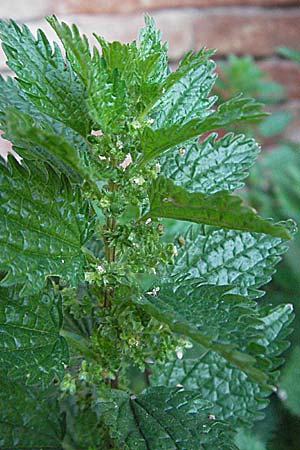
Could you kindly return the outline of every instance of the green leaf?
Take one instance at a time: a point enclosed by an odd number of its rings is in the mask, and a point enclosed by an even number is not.
[[[0,262],[2,271],[7,271],[7,275],[1,282],[1,286],[9,286],[15,284],[22,284],[21,295],[31,294],[40,291],[48,275],[57,275],[68,281],[72,285],[76,285],[83,277],[83,267],[85,263],[85,258],[81,248],[88,238],[89,232],[87,203],[82,200],[78,190],[72,191],[70,184],[66,179],[58,177],[52,170],[31,163],[30,170],[23,168],[11,159],[10,166],[0,165],[0,237],[1,247]]]
[[[88,91],[87,105],[90,116],[96,124],[100,127],[102,131],[109,133],[116,133],[120,132],[124,125],[125,116],[127,111],[126,86],[117,69],[109,73],[105,59],[100,56],[98,52],[94,52],[93,63],[91,71],[91,76]]]
[[[260,297],[264,292],[258,289],[269,281],[281,256],[287,249],[285,242],[281,239],[266,234],[242,232],[233,230],[217,229],[212,227],[191,225],[181,239],[184,245],[178,249],[178,254],[175,259],[174,264],[169,266],[166,277],[171,278],[175,285],[182,279],[199,279],[206,283],[216,285],[234,285],[232,292],[237,294],[250,296],[252,298]]]
[[[130,396],[123,391],[112,390],[107,399],[98,399],[96,406],[100,416],[110,428],[111,435],[122,448],[129,450],[133,449],[140,450],[169,450],[173,449],[188,450],[206,450],[214,448],[220,450],[232,450],[237,449],[232,442],[232,433],[227,424],[209,418],[211,405],[197,393],[174,388],[157,387],[148,389],[140,394]]]
[[[55,31],[62,43],[66,52],[67,59],[70,63],[74,71],[87,87],[90,77],[90,69],[92,61],[91,51],[90,51],[88,39],[85,34],[81,36],[76,24],[72,24],[71,28],[64,22],[59,22],[56,16],[45,17],[48,22]]]
[[[175,359],[165,364],[159,364],[151,377],[151,384],[171,386],[181,385],[186,389],[197,391],[204,398],[213,403],[212,412],[218,419],[225,420],[234,427],[249,426],[254,421],[264,417],[260,411],[268,405],[266,397],[272,393],[272,389],[263,385],[251,377],[246,370],[236,366],[216,352],[194,345],[193,349],[184,354],[183,359]],[[216,318],[217,324],[213,324],[214,312],[202,310],[202,302],[198,307],[190,301],[191,296],[184,296],[186,302],[192,310],[189,314],[188,321],[195,321],[194,316],[202,314],[201,319],[205,328],[205,320],[217,330],[219,326],[219,333],[226,338],[229,328],[235,329],[236,340],[240,345],[241,350],[251,350],[257,352],[259,363],[266,372],[270,382],[274,383],[279,379],[276,370],[279,364],[278,355],[287,348],[286,335],[292,331],[289,326],[293,316],[292,311],[289,305],[283,305],[276,308],[259,309],[256,314],[260,323],[257,327],[257,337],[254,330],[249,330],[249,319],[243,314],[236,318],[230,313],[224,316],[222,320]],[[173,304],[180,299],[181,290],[176,297]],[[214,302],[218,299],[212,299],[211,308],[216,309]],[[268,358],[268,364],[262,360]],[[178,308],[177,313],[180,314],[181,309]],[[225,306],[220,303],[221,309]],[[266,337],[261,339],[258,335]],[[242,330],[244,325],[245,335]],[[169,297],[168,302],[172,302]],[[261,345],[261,349],[256,347]]]
[[[82,168],[79,172],[84,173],[84,166],[89,166],[91,158],[91,152],[87,140],[74,130],[55,119],[42,112],[25,97],[15,79],[8,78],[5,80],[0,77],[0,114],[1,128],[5,133],[5,137],[12,142],[19,155],[26,159],[49,162],[54,169],[66,174],[74,181],[78,182],[82,182],[82,178],[78,173],[78,170],[73,170],[72,165],[82,162]],[[51,152],[47,141],[42,145],[37,145],[27,134],[27,129],[29,133],[32,128],[42,130],[41,133],[52,135],[52,141],[55,140],[55,146],[52,145]],[[69,150],[65,155],[60,149],[60,142],[63,142],[63,146]],[[74,156],[71,166],[64,161],[70,157],[70,153]]]
[[[62,450],[61,442],[63,437],[62,425],[59,415],[59,408],[57,400],[57,393],[55,389],[51,388],[44,391],[34,387],[27,388],[10,380],[0,379],[0,442],[1,450]]]
[[[290,234],[283,224],[275,224],[268,220],[262,218],[255,213],[251,207],[242,204],[242,199],[237,196],[231,195],[226,191],[221,191],[211,195],[199,193],[190,193],[183,188],[176,185],[170,180],[160,176],[152,184],[149,191],[150,209],[146,216],[156,218],[162,217],[183,220],[226,228],[270,234],[285,239],[290,239]]]
[[[151,385],[162,385],[172,387],[178,385],[182,385],[185,389],[192,390],[198,393],[213,404],[210,412],[218,419],[225,420],[233,426],[237,427],[251,425],[254,420],[258,420],[264,418],[261,410],[267,406],[268,402],[265,397],[270,391],[262,389],[258,383],[252,379],[243,371],[239,369],[215,352],[202,350],[197,352],[193,351],[193,355],[185,354],[182,360],[176,359],[163,365],[159,363],[151,377]]]
[[[252,99],[244,98],[238,96],[220,105],[215,111],[211,110],[205,117],[195,118],[185,122],[184,117],[171,125],[162,123],[161,128],[153,129],[148,126],[143,129],[140,137],[143,154],[140,164],[144,164],[153,159],[158,157],[165,151],[177,145],[185,143],[192,138],[197,137],[205,132],[223,127],[235,122],[245,120],[255,119],[264,115],[260,110],[261,105]]]
[[[75,146],[73,146],[62,136],[58,134],[50,127],[40,128],[29,114],[21,113],[14,109],[9,109],[6,114],[6,125],[9,137],[20,146],[28,150],[28,152],[35,153],[32,148],[36,148],[36,154],[40,149],[40,159],[50,163],[55,170],[57,166],[75,181],[81,180],[85,178],[89,179],[88,167],[84,167],[83,155],[79,154]]]
[[[165,177],[173,179],[175,183],[184,187],[191,192],[200,191],[204,193],[211,194],[221,190],[233,191],[243,186],[242,180],[247,177],[249,169],[255,161],[259,148],[255,141],[242,135],[234,135],[230,133],[217,140],[217,135],[213,133],[201,143],[195,140],[186,144],[183,149],[175,152],[174,149],[168,151],[161,157],[161,172]]]
[[[50,383],[55,377],[62,378],[64,371],[63,365],[68,359],[68,349],[65,339],[59,335],[60,328],[62,324],[61,299],[56,297],[51,289],[34,296],[19,298],[17,289],[1,289],[0,291],[0,332],[1,336],[0,349],[0,373],[11,380],[21,380],[25,384]]]
[[[287,409],[293,414],[300,417],[300,387],[299,383],[300,371],[300,349],[299,345],[295,346],[293,350],[285,367],[284,367],[279,385],[279,396],[282,401]]]
[[[64,60],[57,44],[52,48],[43,32],[39,29],[36,40],[28,28],[24,24],[21,29],[13,20],[8,21],[0,20],[0,37],[2,41],[2,46],[8,60],[8,66],[16,73],[18,84],[22,89],[25,97],[41,111],[58,120],[77,131],[81,136],[86,136],[90,129],[90,125],[85,104],[85,86],[73,71],[69,62]]]
[[[181,126],[196,117],[199,121],[209,115],[209,110],[217,100],[215,96],[208,98],[207,97],[213,86],[217,75],[214,73],[215,65],[213,61],[207,60],[203,60],[203,56],[196,67],[191,67],[189,71],[181,77],[167,89],[165,93],[155,104],[149,113],[149,117],[154,120],[152,127],[156,129],[163,127],[168,127],[180,123]]]

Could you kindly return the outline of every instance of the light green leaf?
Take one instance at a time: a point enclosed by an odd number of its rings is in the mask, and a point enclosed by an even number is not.
[[[0,444],[1,450],[62,450],[61,444],[63,436],[62,425],[59,414],[59,408],[57,400],[57,393],[55,389],[51,388],[44,391],[34,387],[27,388],[10,380],[0,379]]]
[[[85,104],[85,86],[73,71],[69,62],[64,60],[57,44],[52,48],[43,32],[39,29],[36,40],[28,28],[24,24],[21,29],[13,20],[8,21],[0,20],[0,37],[2,41],[2,46],[8,60],[8,66],[17,74],[17,81],[23,91],[24,96],[42,112],[72,128],[85,137],[90,129],[90,125]]]
[[[197,137],[205,132],[217,129],[238,121],[255,119],[264,115],[260,110],[262,104],[256,103],[253,99],[243,98],[239,96],[232,99],[220,105],[215,111],[211,110],[205,117],[193,118],[186,122],[184,117],[171,125],[162,123],[160,128],[154,129],[148,126],[143,129],[140,137],[143,154],[140,164],[144,164],[151,160],[160,156],[165,151],[177,145],[185,143],[192,138]]]
[[[86,241],[89,233],[88,225],[89,219],[87,203],[82,200],[78,190],[72,190],[68,180],[59,177],[50,169],[46,170],[44,166],[37,166],[31,163],[30,170],[21,167],[13,160],[7,168],[4,164],[0,164],[0,237],[1,247],[0,262],[2,271],[7,271],[7,276],[2,280],[1,285],[6,286],[17,284],[22,284],[21,295],[31,294],[40,291],[48,275],[57,275],[68,281],[72,285],[76,285],[83,277],[83,267],[85,263],[85,258],[81,248]]]
[[[259,148],[255,141],[242,135],[234,135],[230,133],[217,140],[217,135],[213,133],[201,143],[195,140],[185,144],[183,148],[176,151],[172,149],[166,152],[161,159],[161,171],[164,176],[173,180],[178,185],[185,187],[188,191],[193,192],[200,191],[207,194],[212,194],[221,190],[233,191],[243,186],[242,180],[247,177],[249,169],[255,161]]]
[[[208,109],[212,107],[216,100],[215,96],[207,98],[215,81],[217,75],[213,72],[215,68],[214,62],[205,60],[195,67],[191,67],[189,71],[167,89],[165,93],[155,104],[149,113],[149,117],[154,120],[152,127],[155,129],[172,126],[175,123],[182,125],[196,117],[199,121],[209,115]]]
[[[62,378],[64,371],[63,365],[68,359],[68,349],[65,339],[58,334],[62,323],[61,302],[60,298],[56,297],[51,289],[34,296],[19,298],[17,289],[2,289],[0,291],[0,333],[1,337],[0,348],[0,373],[11,380],[21,380],[24,384],[51,383],[55,377]]]
[[[237,196],[231,195],[226,191],[221,191],[211,195],[199,193],[190,193],[183,188],[176,185],[170,180],[160,176],[152,184],[149,191],[150,209],[147,215],[148,217],[165,218],[170,218],[179,220],[183,220],[226,228],[264,233],[279,237],[286,239],[290,239],[290,234],[283,224],[275,224],[258,216],[249,206],[242,204],[242,199]]]
[[[85,34],[81,36],[76,24],[73,24],[71,28],[64,22],[59,22],[56,16],[45,17],[48,22],[55,31],[62,43],[66,52],[67,58],[71,65],[74,71],[87,87],[90,77],[90,69],[92,62],[92,58],[88,40]]]
[[[179,248],[173,265],[168,266],[167,277],[171,277],[175,285],[182,279],[200,279],[205,283],[217,285],[234,285],[232,292],[237,294],[250,296],[252,298],[260,297],[263,293],[259,288],[269,281],[281,256],[287,249],[286,243],[280,238],[260,233],[250,233],[232,230],[218,229],[212,227],[192,225],[180,239],[185,244]]]
[[[87,104],[90,116],[97,125],[105,132],[112,133],[119,133],[124,125],[125,116],[127,109],[126,86],[124,81],[117,70],[109,72],[106,61],[100,56],[98,52],[94,52],[93,63],[91,71],[91,75],[88,92]]]
[[[210,419],[211,404],[205,400],[196,392],[173,388],[158,387],[150,388],[139,394],[130,396],[123,391],[112,390],[107,399],[99,399],[95,406],[100,416],[110,428],[111,435],[121,447],[127,450],[169,450],[173,449],[188,450],[202,450],[206,449],[231,450],[237,449],[233,444],[232,432],[226,423]]]

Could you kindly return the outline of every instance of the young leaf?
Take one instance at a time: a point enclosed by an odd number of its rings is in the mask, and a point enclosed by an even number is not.
[[[121,447],[127,450],[135,449],[140,450],[158,449],[165,450],[173,449],[188,450],[202,450],[210,448],[221,450],[232,450],[236,449],[233,443],[231,430],[226,423],[210,419],[211,404],[204,400],[196,392],[173,388],[157,387],[148,389],[138,395],[129,396],[126,392],[112,390],[107,399],[98,399],[96,406],[99,415],[110,428],[112,436]]]
[[[1,289],[0,291],[0,332],[1,336],[0,351],[0,373],[11,380],[20,380],[26,384],[46,384],[52,382],[54,377],[62,378],[64,371],[63,365],[68,359],[68,351],[65,339],[58,334],[62,323],[61,306],[61,298],[55,298],[53,291],[49,289],[34,296],[19,298],[17,289]]]
[[[126,85],[124,81],[120,76],[119,72],[116,70],[111,73],[107,70],[107,62],[100,56],[98,52],[94,52],[92,69],[88,92],[87,104],[90,116],[93,120],[104,132],[111,133],[119,133],[123,127],[125,118],[125,114],[127,110]]]
[[[77,27],[74,23],[71,28],[64,22],[59,22],[55,15],[45,18],[55,31],[62,43],[66,52],[67,59],[70,63],[74,71],[86,86],[88,86],[90,75],[90,69],[92,62],[92,58],[88,40],[85,34],[81,36]]]
[[[171,278],[175,285],[182,279],[199,279],[206,283],[216,285],[234,285],[232,292],[242,295],[246,295],[255,298],[263,295],[263,291],[258,289],[269,281],[281,256],[287,249],[286,243],[281,238],[259,233],[253,233],[222,229],[216,229],[212,227],[192,225],[181,238],[185,244],[178,249],[178,253],[173,265],[168,266],[166,278]]]
[[[72,70],[70,63],[64,61],[59,47],[55,45],[53,50],[44,33],[39,29],[36,40],[25,25],[21,28],[12,20],[8,21],[0,20],[0,35],[3,49],[7,57],[9,67],[16,73],[18,83],[22,89],[25,97],[41,111],[58,120],[77,131],[81,136],[86,136],[90,129],[90,123],[85,104],[85,86]]]
[[[243,205],[240,197],[232,195],[225,191],[220,191],[210,195],[199,193],[190,193],[183,188],[176,185],[170,180],[160,176],[154,181],[149,190],[150,209],[146,216],[154,218],[162,217],[183,220],[226,228],[264,233],[283,238],[284,239],[290,239],[290,234],[283,224],[275,224],[258,216],[250,207]]]
[[[0,164],[0,182],[1,186],[0,197],[0,236],[1,248],[0,261],[2,270],[7,271],[7,275],[1,282],[1,286],[9,286],[15,284],[22,284],[21,295],[39,292],[44,285],[46,277],[50,275],[58,275],[75,286],[83,277],[83,267],[85,263],[85,258],[81,248],[88,238],[89,218],[87,207],[77,190],[72,191],[68,181],[58,177],[51,169],[46,170],[44,166],[38,166],[31,163],[30,170],[21,167],[11,160],[11,164],[6,168],[4,164]]]
[[[1,378],[0,383],[0,445],[2,450],[62,450],[63,426],[60,416],[59,408],[57,398],[57,391],[52,387],[44,391],[38,388],[27,388],[14,382]]]
[[[242,180],[248,175],[248,171],[254,162],[256,158],[259,148],[257,144],[254,140],[241,135],[236,136],[230,133],[217,140],[217,135],[213,133],[201,143],[195,140],[185,144],[183,148],[176,151],[173,149],[167,151],[160,159],[161,167],[161,172],[165,177],[170,178],[177,184],[192,192],[200,191],[207,194],[212,194],[220,190],[233,191],[243,186]]]

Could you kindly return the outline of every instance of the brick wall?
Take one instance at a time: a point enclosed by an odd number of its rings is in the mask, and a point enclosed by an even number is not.
[[[254,55],[264,69],[268,71],[274,80],[284,84],[287,92],[287,108],[300,113],[300,65],[282,59],[275,54],[275,47],[281,45],[289,46],[300,50],[300,0],[0,0],[0,17],[5,18],[12,17],[21,22],[25,21],[34,32],[40,26],[46,31],[50,38],[54,38],[54,34],[43,20],[43,16],[54,13],[67,22],[76,22],[81,30],[89,35],[93,30],[110,40],[120,40],[127,41],[135,38],[137,29],[143,24],[143,12],[149,12],[155,19],[169,43],[171,61],[175,64],[186,51],[204,46],[218,49],[218,58],[224,58],[229,53]],[[300,141],[300,130],[299,123],[296,119],[287,132]],[[0,73],[7,73],[4,54],[0,51]]]

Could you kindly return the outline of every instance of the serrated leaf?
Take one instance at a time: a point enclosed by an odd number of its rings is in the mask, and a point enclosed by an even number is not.
[[[199,64],[195,68],[191,67],[189,71],[171,86],[159,100],[155,104],[149,113],[149,117],[154,120],[152,127],[154,129],[171,126],[175,123],[182,125],[194,118],[201,119],[205,118],[209,114],[208,110],[212,107],[216,100],[215,96],[208,98],[208,95],[211,90],[217,76],[213,72],[216,66],[212,60],[206,60]]]
[[[63,364],[68,361],[68,350],[66,340],[58,334],[62,323],[61,306],[61,299],[56,297],[51,289],[34,296],[19,298],[17,289],[0,289],[0,373],[10,380],[20,380],[26,384],[46,384],[51,382],[55,377],[62,378],[64,371]]]
[[[260,112],[261,105],[252,99],[244,98],[238,96],[220,105],[215,111],[211,110],[205,117],[195,118],[185,122],[184,117],[171,125],[162,123],[160,128],[154,129],[146,126],[143,130],[140,137],[143,154],[140,164],[142,165],[153,159],[158,157],[165,151],[177,145],[185,143],[192,138],[197,137],[205,132],[217,129],[238,121],[255,119],[265,114]]]
[[[22,295],[39,292],[44,285],[47,275],[57,275],[68,281],[72,285],[76,285],[83,277],[83,267],[85,263],[85,258],[81,248],[88,238],[88,217],[87,203],[82,200],[78,190],[72,190],[68,181],[59,177],[50,169],[46,170],[44,166],[37,166],[31,163],[30,170],[21,167],[12,160],[8,167],[0,163],[0,233],[1,251],[0,258],[1,270],[7,272],[7,276],[1,281],[1,286],[8,286],[16,284],[22,284]]]
[[[15,80],[8,77],[6,81],[0,76],[0,114],[1,128],[5,133],[5,137],[13,143],[19,155],[26,159],[48,162],[54,169],[66,174],[75,182],[82,182],[82,177],[70,165],[63,162],[69,156],[60,150],[60,142],[68,142],[63,146],[72,147],[71,155],[75,154],[75,161],[82,161],[83,168],[79,172],[84,172],[84,166],[88,167],[91,159],[91,154],[89,146],[86,140],[79,133],[55,119],[42,112],[24,96],[24,94]],[[32,127],[44,130],[44,133],[51,135],[55,142],[55,146],[52,145],[52,151],[49,150],[49,146],[46,139],[45,145],[37,145],[30,139],[27,133]],[[20,138],[26,133],[24,140]]]
[[[99,399],[95,406],[100,418],[109,426],[112,436],[122,448],[141,450],[171,450],[175,449],[186,450],[206,450],[214,448],[221,450],[237,449],[232,442],[232,432],[226,424],[219,421],[209,419],[210,409],[210,403],[200,397],[197,393],[180,389],[172,389],[161,387],[148,389],[140,394],[130,396],[125,392],[113,390],[107,399]]]
[[[247,374],[213,351],[208,352],[203,350],[189,357],[189,352],[182,360],[176,359],[163,365],[159,364],[151,377],[151,384],[156,385],[163,385],[171,387],[181,384],[185,388],[199,393],[204,398],[213,403],[211,412],[216,418],[225,420],[235,427],[251,425],[254,420],[260,420],[263,416],[261,410],[267,406],[268,402],[264,397],[271,391],[264,391],[257,382],[247,376]]]
[[[2,46],[8,60],[8,66],[16,73],[18,83],[21,87],[25,96],[41,111],[58,120],[77,131],[81,136],[86,136],[90,129],[90,125],[85,104],[85,86],[73,71],[69,62],[64,60],[57,44],[52,48],[43,32],[39,29],[36,40],[25,25],[21,28],[12,20],[8,21],[0,20],[0,37],[2,41]]]
[[[74,71],[87,87],[90,77],[90,71],[92,60],[91,52],[89,46],[88,38],[84,35],[81,36],[77,27],[74,23],[71,28],[64,22],[59,22],[56,16],[55,15],[45,18],[55,31],[62,43],[66,52],[67,58],[71,65]]]
[[[198,392],[205,398],[213,403],[212,412],[217,418],[224,420],[236,427],[249,426],[254,421],[264,417],[260,411],[268,405],[267,397],[273,392],[270,388],[262,385],[247,374],[245,370],[234,365],[214,351],[205,350],[196,346],[180,359],[176,359],[163,365],[159,364],[151,378],[151,384],[162,385],[173,387],[179,384],[185,388]],[[256,345],[263,346],[260,351],[264,358],[268,358],[269,362],[265,369],[270,381],[274,383],[279,379],[276,370],[278,363],[278,355],[283,352],[287,345],[286,337],[291,331],[289,325],[293,317],[290,307],[286,304],[273,309],[269,308],[257,311],[257,318],[262,322],[258,326],[261,336],[267,336],[262,340],[256,337]],[[240,342],[242,351],[248,347],[247,336],[242,336]],[[240,317],[240,324],[246,328],[247,321]],[[235,321],[234,317],[228,315],[228,322]],[[225,324],[224,334],[226,334],[226,328],[229,324]],[[204,322],[207,316],[207,312],[203,317]]]
[[[161,171],[164,176],[173,180],[178,185],[185,187],[188,191],[193,192],[200,191],[207,194],[212,194],[221,190],[233,191],[245,185],[242,181],[248,174],[249,169],[255,161],[259,148],[255,141],[242,135],[234,135],[230,133],[217,140],[217,135],[213,133],[201,143],[195,140],[184,145],[183,149],[176,151],[172,149],[166,152],[161,159]]]
[[[41,158],[50,163],[56,168],[53,162],[59,160],[58,165],[66,174],[70,176],[76,181],[90,178],[90,174],[75,146],[70,145],[68,141],[62,136],[58,134],[50,127],[45,127],[37,126],[34,120],[30,115],[19,112],[12,108],[7,111],[5,120],[9,138],[11,135],[14,141],[23,148],[32,150],[32,146],[41,150]]]
[[[165,284],[160,287],[159,296],[146,295],[146,297],[133,299],[136,303],[140,304],[144,309],[158,320],[168,325],[173,332],[179,333],[193,340],[208,350],[213,350],[249,375],[256,381],[263,383],[267,382],[267,377],[257,366],[256,356],[263,348],[258,345],[254,345],[260,334],[259,329],[263,325],[255,309],[255,303],[243,297],[229,294],[231,286],[221,287],[191,283],[182,285],[175,291],[174,286]]]
[[[281,223],[275,224],[268,220],[262,218],[255,213],[251,207],[242,204],[242,198],[230,194],[226,191],[220,191],[210,195],[199,193],[190,193],[183,188],[175,185],[173,181],[160,176],[154,181],[149,190],[150,209],[146,216],[154,218],[169,218],[179,220],[183,220],[226,228],[270,234],[285,239],[290,239],[290,233]]]
[[[119,133],[124,125],[125,115],[128,106],[127,103],[127,96],[126,85],[124,81],[120,76],[119,71],[115,70],[110,73],[107,68],[107,64],[104,58],[100,56],[98,52],[94,52],[91,74],[88,91],[87,105],[90,116],[97,125],[105,132],[112,133]]]
[[[240,450],[268,450],[265,446],[253,433],[247,432],[244,430],[240,430],[236,437],[235,442],[239,449]]]
[[[212,227],[191,225],[181,239],[184,244],[179,250],[173,265],[168,266],[167,274],[176,284],[182,279],[191,279],[196,278],[201,280],[205,283],[217,285],[234,285],[232,292],[237,294],[250,296],[252,298],[260,297],[264,292],[258,289],[268,282],[275,270],[275,266],[280,260],[282,255],[287,249],[286,243],[280,238],[258,233],[250,233],[232,230],[218,229]]]
[[[32,387],[28,388],[13,382],[1,378],[0,383],[0,442],[1,450],[62,450],[61,442],[63,437],[62,424],[60,420],[58,403],[56,398],[57,392],[52,388],[42,391],[40,389]]]

